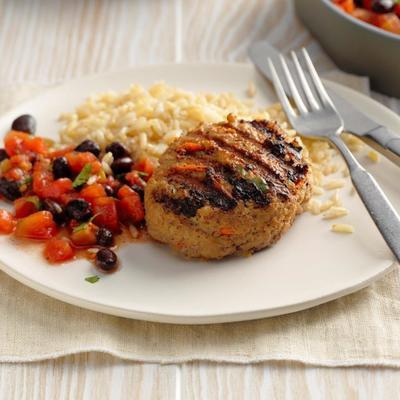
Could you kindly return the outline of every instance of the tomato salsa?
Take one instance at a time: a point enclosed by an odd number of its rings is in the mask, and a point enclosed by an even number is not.
[[[335,4],[347,13],[363,21],[376,26],[389,32],[400,34],[400,0],[332,0]]]
[[[120,236],[126,228],[132,228],[136,231],[144,226],[144,209],[143,200],[146,183],[153,173],[154,163],[148,158],[134,160],[130,152],[122,143],[114,142],[103,149],[95,142],[88,139],[76,146],[59,147],[47,139],[35,135],[36,120],[28,114],[16,118],[4,139],[4,148],[0,148],[0,199],[13,204],[13,212],[0,208],[0,234],[13,235],[19,239],[44,242],[43,255],[51,263],[59,263],[74,259],[79,251],[86,250],[92,254],[96,266],[103,272],[111,272],[117,268],[118,258],[114,251],[116,237]]]

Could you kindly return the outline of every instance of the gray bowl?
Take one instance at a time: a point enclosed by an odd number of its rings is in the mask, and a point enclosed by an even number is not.
[[[359,20],[342,11],[329,0],[294,0],[296,10],[299,17],[315,36],[338,67],[348,72],[370,77],[371,88],[391,96],[400,97],[400,36],[383,30]]]

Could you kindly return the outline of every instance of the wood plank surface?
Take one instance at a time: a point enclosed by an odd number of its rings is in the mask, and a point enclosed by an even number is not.
[[[267,39],[284,52],[307,45],[320,70],[328,70],[334,67],[311,36],[294,16],[293,3],[288,0],[19,0],[0,0],[0,85],[28,82],[53,83],[88,74],[127,68],[132,65],[162,62],[201,61],[247,61],[247,46],[256,39]],[[107,355],[94,353],[72,356],[36,363],[0,364],[0,399],[55,399],[267,399],[400,399],[400,376],[398,370],[381,368],[319,368],[287,363],[274,363],[250,365],[220,365],[205,363],[165,366],[127,362]],[[400,113],[400,101],[377,95],[373,96]]]

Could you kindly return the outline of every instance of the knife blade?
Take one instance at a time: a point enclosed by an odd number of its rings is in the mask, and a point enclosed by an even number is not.
[[[343,119],[346,131],[359,137],[369,145],[377,150],[397,165],[400,166],[400,137],[372,119],[337,93],[331,87],[325,87],[334,104]],[[272,46],[263,40],[252,44],[248,51],[249,57],[264,77],[271,81],[271,74],[266,59],[271,58],[275,66],[280,66],[279,52]],[[286,93],[290,96],[290,90],[285,80],[282,80],[283,86]],[[294,69],[294,66],[290,60],[287,60],[289,67]]]

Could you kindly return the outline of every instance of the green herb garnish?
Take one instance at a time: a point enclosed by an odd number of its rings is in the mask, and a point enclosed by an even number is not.
[[[75,179],[73,183],[73,188],[75,189],[81,186],[87,182],[90,177],[92,170],[92,165],[90,164],[86,164],[78,175]]]
[[[100,279],[101,278],[97,275],[93,275],[95,276],[90,276],[85,278],[85,282],[86,281],[90,283],[93,284],[99,281]]]
[[[29,176],[25,178],[19,183],[22,185],[27,185],[32,183],[33,182],[33,178],[30,176]]]
[[[251,180],[253,184],[257,187],[258,190],[264,193],[268,190],[268,186],[267,184],[263,178],[259,176],[257,176]]]
[[[29,196],[24,198],[25,200],[34,204],[37,210],[40,210],[41,208],[41,203],[40,199],[36,196]]]
[[[76,233],[85,230],[88,226],[97,216],[101,214],[102,213],[97,213],[91,217],[87,222],[83,222],[83,223],[79,225],[74,228],[73,229],[73,233]]]
[[[142,171],[135,171],[137,172],[139,176],[146,177],[150,174],[147,173]]]

